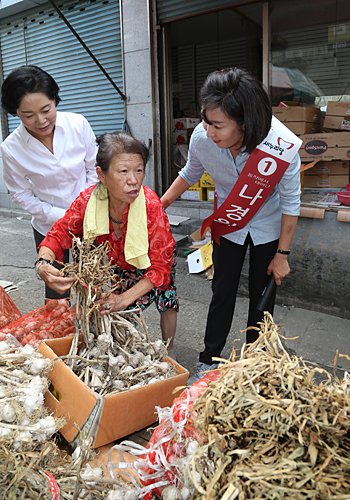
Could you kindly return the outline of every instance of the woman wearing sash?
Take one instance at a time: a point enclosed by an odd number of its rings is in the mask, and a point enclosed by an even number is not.
[[[202,377],[203,371],[215,368],[212,358],[220,356],[231,327],[239,281],[246,252],[249,246],[249,309],[247,327],[256,327],[263,318],[263,312],[257,310],[257,305],[272,273],[278,286],[290,272],[287,257],[296,226],[300,208],[300,159],[298,153],[301,141],[272,115],[270,100],[261,82],[248,72],[237,67],[211,73],[207,78],[200,92],[199,99],[203,122],[197,126],[191,137],[187,164],[161,199],[165,209],[186,190],[200,179],[206,170],[214,181],[218,207],[212,216],[204,221],[202,231],[209,225],[212,231],[214,274],[212,285],[213,294],[208,314],[204,341],[205,349],[200,354],[196,372],[189,380],[189,385]],[[246,343],[253,343],[258,338],[258,330],[252,329],[246,332]],[[273,314],[275,299],[275,291],[265,310]]]

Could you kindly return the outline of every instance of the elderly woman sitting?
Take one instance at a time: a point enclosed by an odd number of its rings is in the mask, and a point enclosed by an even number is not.
[[[116,275],[125,280],[123,288],[99,300],[101,314],[132,308],[138,305],[142,310],[154,301],[161,316],[160,323],[163,341],[171,340],[168,348],[171,355],[176,328],[178,305],[175,284],[175,242],[171,234],[169,221],[157,195],[149,188],[142,185],[145,169],[149,156],[149,152],[146,146],[125,132],[104,133],[96,140],[99,146],[96,161],[96,171],[100,182],[82,192],[72,204],[63,217],[55,223],[39,247],[39,258],[36,264],[37,274],[51,288],[60,293],[69,290],[75,279],[66,276],[52,265],[55,260],[60,260],[65,250],[71,247],[73,234],[77,237],[94,238],[99,245],[109,240],[111,247],[109,254],[110,262],[116,266]]]

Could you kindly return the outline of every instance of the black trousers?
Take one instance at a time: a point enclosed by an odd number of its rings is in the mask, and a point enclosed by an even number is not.
[[[56,299],[69,298],[70,294],[70,292],[68,291],[62,295],[56,292],[50,288],[45,284],[45,302],[48,300],[52,299]],[[34,236],[36,248],[38,253],[38,247],[45,237],[45,236],[40,233],[33,227]],[[64,251],[63,259],[63,263],[65,264],[69,262],[69,250]],[[55,261],[53,265],[56,269],[61,269],[63,266],[59,264]]]
[[[224,346],[231,327],[240,277],[248,245],[250,250],[249,263],[249,308],[247,326],[258,326],[258,322],[263,319],[263,312],[258,311],[256,307],[263,291],[267,285],[269,278],[267,274],[267,269],[275,254],[278,246],[278,240],[255,246],[249,234],[243,246],[221,237],[219,246],[214,240],[213,245],[213,253],[214,275],[212,285],[213,294],[208,313],[204,342],[206,347],[200,354],[200,361],[208,364],[212,364],[212,357],[219,357]],[[247,330],[246,335],[246,343],[253,343],[257,338],[259,333],[255,330]],[[273,315],[275,299],[275,292],[266,309]]]

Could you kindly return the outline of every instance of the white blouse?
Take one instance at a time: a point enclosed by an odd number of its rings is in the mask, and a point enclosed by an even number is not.
[[[5,184],[10,193],[12,201],[32,215],[32,225],[40,234],[45,235],[56,221],[61,218],[81,191],[98,182],[95,165],[97,150],[95,136],[88,122],[82,115],[68,112],[57,112],[53,141],[53,154],[37,139],[28,132],[22,123],[2,143],[0,147],[3,165],[3,175]]]

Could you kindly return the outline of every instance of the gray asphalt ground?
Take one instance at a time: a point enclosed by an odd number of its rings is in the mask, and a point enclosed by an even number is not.
[[[307,361],[313,362],[333,373],[333,365],[336,352],[350,356],[350,321],[345,319],[300,308],[279,304],[275,306],[274,320],[276,324],[282,325],[281,332],[286,338],[284,343],[288,351]],[[33,266],[36,256],[33,234],[29,217],[19,211],[0,210],[0,280],[11,281],[17,286],[16,290],[9,292],[10,296],[23,315],[42,305],[44,301],[44,287],[42,282],[37,280]],[[200,352],[203,348],[203,339],[208,308],[211,296],[211,282],[207,280],[205,274],[197,275],[189,274],[186,258],[179,256],[177,268],[177,284],[180,307],[175,347],[178,362],[192,374]],[[248,304],[247,297],[239,296],[231,329],[222,357],[228,358],[234,345],[236,349],[240,348],[245,338],[244,330],[246,323]],[[151,336],[160,339],[159,315],[154,305],[145,311],[145,320]],[[350,371],[350,361],[345,358],[338,358],[336,369],[337,376],[341,378],[345,370]]]

